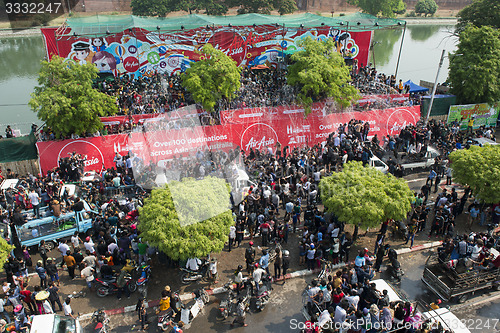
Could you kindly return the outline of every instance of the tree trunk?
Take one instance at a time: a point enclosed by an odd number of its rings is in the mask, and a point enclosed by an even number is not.
[[[359,227],[358,225],[355,225],[354,231],[352,239],[353,244],[357,239],[358,237]]]

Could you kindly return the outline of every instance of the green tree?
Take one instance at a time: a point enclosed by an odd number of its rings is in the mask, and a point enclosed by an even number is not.
[[[449,55],[450,59],[448,81],[451,87],[451,93],[457,96],[457,102],[461,104],[482,103],[494,104],[500,100],[500,32],[496,29],[486,26],[480,28],[469,25],[460,33],[458,46],[456,52]]]
[[[346,108],[359,98],[358,90],[350,84],[351,79],[349,67],[345,65],[344,59],[336,50],[334,41],[330,38],[325,41],[314,40],[309,37],[300,42],[300,46],[305,49],[295,53],[290,57],[293,63],[288,69],[287,80],[290,85],[299,87],[298,101],[304,105],[307,114],[310,112],[310,108],[313,100],[321,100],[327,98],[333,98],[335,102]]]
[[[434,14],[437,10],[438,6],[434,0],[419,0],[415,5],[415,12],[420,15],[420,14],[424,14],[424,17],[428,15],[433,16]]]
[[[461,184],[470,186],[473,194],[484,203],[493,204],[500,202],[500,146],[496,145],[486,145],[482,147],[473,146],[469,149],[457,150],[453,152],[449,155],[453,172],[453,177],[455,181]]]
[[[239,6],[238,14],[256,13],[265,14],[271,14],[271,11],[274,10],[279,11],[280,15],[292,13],[297,10],[297,8],[294,0],[250,0],[244,1],[238,0],[234,0],[230,2],[232,7]]]
[[[363,228],[375,227],[388,219],[402,220],[406,218],[414,198],[413,193],[403,179],[396,178],[390,174],[385,174],[371,167],[363,167],[361,162],[348,162],[342,171],[322,179],[319,185],[322,201],[328,210],[335,213],[340,221]]]
[[[240,88],[241,68],[239,68],[234,60],[221,51],[216,49],[210,44],[205,44],[200,53],[205,58],[192,64],[186,71],[182,78],[183,85],[197,103],[201,103],[206,110],[212,111],[217,101],[223,99],[232,100]]]
[[[165,17],[168,13],[172,12],[175,4],[175,0],[132,0],[131,2],[132,14],[140,16],[154,16]]]
[[[228,239],[229,227],[234,223],[230,209],[228,187],[224,180],[212,177],[207,177],[202,180],[197,180],[190,178],[184,179],[180,182],[171,182],[166,187],[153,189],[150,197],[146,199],[143,207],[139,209],[139,222],[138,229],[141,233],[141,237],[151,245],[157,247],[171,258],[175,260],[185,260],[191,257],[202,257],[214,252],[220,252]],[[209,217],[207,220],[202,217]]]
[[[394,17],[395,13],[399,13],[405,9],[406,7],[403,0],[348,0],[349,4],[359,7],[363,12],[376,16],[380,15],[386,17]]]
[[[33,111],[37,113],[38,118],[45,122],[54,132],[56,136],[67,136],[74,133],[79,135],[95,132],[103,127],[99,117],[114,115],[118,110],[115,98],[100,92],[92,87],[93,79],[97,78],[98,69],[92,64],[79,65],[73,62],[65,62],[63,58],[56,56],[50,62],[43,61],[39,73],[38,84],[31,96],[29,104]]]
[[[4,265],[6,262],[8,258],[11,251],[12,250],[14,249],[14,246],[9,244],[8,243],[6,240],[0,237],[0,268],[2,268],[3,270]]]
[[[478,27],[486,26],[490,26],[497,29],[500,29],[500,2],[497,0],[474,0],[471,4],[465,7],[457,13],[458,21],[456,28],[457,32],[459,33],[464,30],[466,26],[470,23]]]

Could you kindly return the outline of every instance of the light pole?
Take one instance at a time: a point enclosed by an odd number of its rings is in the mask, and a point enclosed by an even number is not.
[[[431,99],[427,113],[424,124],[424,126],[426,126],[428,122],[433,104],[434,99],[437,86],[437,83],[439,75],[443,62],[445,55],[445,51],[443,48],[442,52],[435,80],[431,96]]]

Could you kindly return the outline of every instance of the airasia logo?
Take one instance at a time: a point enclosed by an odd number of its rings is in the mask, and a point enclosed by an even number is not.
[[[261,150],[267,147],[273,147],[278,141],[278,137],[274,129],[270,126],[266,124],[262,123],[257,123],[248,127],[243,133],[240,146],[246,151],[253,149]]]
[[[416,123],[415,115],[409,111],[405,109],[398,109],[393,111],[387,119],[386,127],[387,129],[387,134],[392,136],[393,135],[399,134],[402,129],[409,125],[412,125]]]
[[[98,147],[92,143],[85,141],[81,140],[77,140],[68,143],[62,147],[58,154],[57,159],[57,164],[59,167],[59,161],[63,158],[70,157],[72,153],[77,153],[81,155],[84,159],[84,171],[94,171],[101,172],[104,164],[104,159],[102,153]]]
[[[207,43],[213,44],[215,48],[220,50],[235,60],[237,64],[240,64],[245,58],[247,50],[248,41],[244,39],[241,35],[231,28],[225,28],[222,30],[216,31],[214,35],[210,37]]]
[[[124,59],[123,65],[126,71],[127,70],[129,72],[136,72],[139,68],[139,62],[137,58],[135,57],[128,57]]]

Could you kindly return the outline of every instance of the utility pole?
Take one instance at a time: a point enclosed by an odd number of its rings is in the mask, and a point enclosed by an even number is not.
[[[437,72],[436,77],[433,88],[432,92],[431,99],[426,117],[425,119],[424,126],[426,126],[428,122],[433,104],[434,99],[437,86],[438,79],[439,75],[443,62],[445,55],[445,50],[443,49],[440,60]]]

